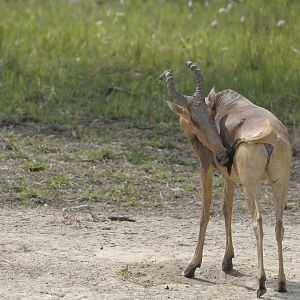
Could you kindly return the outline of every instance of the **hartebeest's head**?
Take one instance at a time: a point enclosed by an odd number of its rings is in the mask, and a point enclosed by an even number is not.
[[[211,109],[205,101],[204,92],[204,79],[201,70],[197,68],[198,67],[189,60],[186,64],[188,68],[192,70],[196,78],[197,82],[196,90],[192,96],[187,96],[180,93],[176,90],[173,80],[173,75],[171,70],[165,70],[159,78],[159,80],[166,79],[168,91],[174,99],[177,99],[185,106],[183,107],[171,102],[167,102],[170,109],[174,112],[180,115],[181,118],[185,119],[185,122],[190,123],[191,129],[197,136],[200,142],[210,149],[215,154],[218,161],[221,165],[226,165],[228,159],[226,150],[222,143],[221,139],[216,127],[213,114]]]

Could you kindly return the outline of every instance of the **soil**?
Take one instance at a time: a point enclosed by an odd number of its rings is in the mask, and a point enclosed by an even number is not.
[[[211,218],[207,231],[202,267],[196,270],[195,279],[186,279],[180,274],[192,258],[197,239],[201,212],[198,192],[192,189],[190,193],[175,195],[177,199],[171,199],[184,182],[171,182],[165,186],[157,185],[154,181],[148,188],[144,201],[148,201],[152,190],[153,198],[162,200],[163,205],[135,205],[127,207],[119,203],[90,201],[78,210],[68,208],[83,204],[75,197],[77,192],[73,184],[68,195],[74,194],[74,202],[67,198],[63,201],[39,200],[39,205],[16,204],[15,196],[18,191],[10,190],[10,194],[3,192],[3,197],[9,197],[1,204],[0,217],[1,222],[0,259],[0,299],[249,299],[256,299],[255,278],[257,267],[256,242],[249,216],[240,189],[235,193],[235,208],[232,228],[235,251],[234,269],[226,274],[220,268],[225,249],[225,231],[219,193],[214,193],[215,201],[212,208]],[[278,270],[277,247],[274,229],[274,216],[271,202],[263,206],[264,252],[267,292],[262,298],[267,299],[300,299],[300,247],[299,190],[300,159],[294,157],[289,194],[290,205],[285,212],[284,261],[288,293],[280,293],[276,292]],[[21,168],[11,168],[24,162],[10,159],[2,162],[2,175],[13,181],[21,174],[27,175],[33,183],[38,176],[27,173]],[[172,171],[189,172],[191,180],[197,182],[197,168],[193,166],[178,166]],[[78,161],[65,162],[64,170],[74,165],[81,166]],[[69,140],[68,149],[81,147],[77,140],[74,145]],[[131,166],[139,177],[142,169],[137,166]],[[60,159],[50,155],[54,165]],[[43,172],[43,176],[53,175],[51,170]],[[110,168],[113,163],[106,162],[102,165]],[[61,192],[66,193],[68,187],[61,186]],[[116,160],[115,164],[121,168],[120,161]],[[162,194],[154,195],[161,188]],[[87,168],[87,162],[83,162],[82,166]],[[134,194],[139,195],[139,191],[135,189]]]
[[[235,220],[233,227],[233,237],[235,248],[234,270],[226,275],[221,269],[221,263],[224,252],[224,225],[219,216],[212,216],[207,233],[203,262],[201,268],[197,270],[195,279],[187,279],[181,276],[181,272],[192,256],[196,242],[199,223],[198,212],[195,207],[178,209],[127,209],[96,204],[87,210],[65,212],[61,210],[48,207],[33,209],[1,209],[1,240],[0,249],[1,253],[0,298],[5,299],[222,299],[255,299],[255,277],[257,265],[255,240],[249,218]],[[263,299],[300,299],[300,249],[299,245],[300,225],[285,225],[284,253],[288,292],[283,294],[277,292],[277,255],[274,225],[268,222],[264,224],[264,253],[267,278],[267,293]]]

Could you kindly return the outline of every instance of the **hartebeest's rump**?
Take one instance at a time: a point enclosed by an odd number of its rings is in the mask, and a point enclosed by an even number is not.
[[[248,207],[250,211],[257,243],[258,264],[257,285],[257,298],[266,292],[265,282],[266,278],[263,262],[263,237],[262,220],[259,208],[259,196],[260,184],[265,178],[269,179],[272,186],[276,220],[275,227],[279,261],[278,291],[286,292],[286,280],[283,266],[282,243],[284,231],[282,223],[284,209],[286,202],[291,160],[291,148],[287,130],[279,120],[270,112],[258,106],[239,94],[231,90],[226,90],[216,93],[213,88],[206,99],[203,94],[203,76],[200,70],[191,62],[187,62],[187,66],[194,72],[197,80],[197,87],[194,95],[190,96],[183,95],[176,91],[173,81],[172,71],[168,70],[161,75],[160,79],[166,78],[168,90],[173,97],[183,103],[184,107],[178,105],[171,102],[167,102],[171,110],[180,116],[180,124],[192,146],[195,154],[200,162],[200,168],[202,196],[202,209],[199,235],[194,257],[183,273],[185,277],[193,277],[197,267],[201,266],[205,234],[209,219],[212,193],[213,168],[218,169],[224,177],[224,212],[226,232],[226,247],[225,254],[222,264],[222,269],[227,272],[233,268],[232,259],[234,255],[231,228],[232,206],[235,183],[241,183],[246,197]]]

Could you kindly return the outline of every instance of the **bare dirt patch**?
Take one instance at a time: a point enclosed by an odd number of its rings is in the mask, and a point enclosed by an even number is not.
[[[198,233],[200,210],[197,166],[192,153],[183,136],[175,133],[170,139],[170,129],[162,127],[152,128],[132,128],[98,123],[98,129],[87,129],[80,139],[65,134],[61,135],[39,132],[27,128],[17,129],[3,129],[0,144],[2,149],[0,185],[1,189],[0,298],[7,299],[255,299],[255,276],[257,267],[256,244],[248,212],[240,188],[235,192],[233,235],[235,249],[234,270],[229,275],[221,271],[221,262],[224,254],[225,234],[222,213],[222,203],[221,180],[217,173],[215,177],[214,201],[207,234],[202,267],[197,270],[195,279],[182,278],[181,272],[192,257]],[[288,293],[283,294],[277,293],[277,249],[274,230],[274,216],[269,187],[264,184],[261,203],[264,223],[264,252],[268,291],[264,299],[300,299],[300,293],[300,213],[299,198],[300,160],[294,157],[289,194],[289,203],[285,212],[284,258],[287,278]],[[88,203],[91,209],[79,210],[65,210],[61,209]],[[38,170],[30,171],[28,167],[38,166]]]
[[[236,221],[233,226],[233,234],[236,256],[234,260],[234,271],[227,275],[221,271],[221,262],[224,252],[224,226],[219,217],[213,217],[209,225],[206,241],[203,265],[197,272],[195,280],[181,277],[181,272],[192,256],[196,241],[199,219],[193,215],[187,218],[186,214],[159,211],[129,210],[96,205],[88,212],[74,213],[73,217],[66,220],[60,210],[48,208],[30,209],[5,209],[1,211],[1,258],[0,295],[2,299],[178,299],[255,299],[256,251],[255,240],[249,219]],[[288,293],[280,294],[276,292],[277,282],[277,252],[273,225],[266,223],[264,227],[265,264],[267,276],[267,293],[264,299],[299,299],[300,291],[300,252],[299,243],[300,225],[287,225],[284,243],[285,266],[288,283]],[[109,217],[122,215],[132,218],[135,222],[110,221]]]

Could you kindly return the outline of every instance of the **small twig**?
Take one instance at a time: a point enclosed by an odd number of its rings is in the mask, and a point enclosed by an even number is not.
[[[111,94],[112,92],[117,91],[125,93],[131,95],[138,97],[142,96],[138,94],[122,88],[114,86],[112,86],[108,88],[107,89],[105,92],[105,96],[107,96]]]
[[[112,221],[118,221],[122,222],[120,221],[136,222],[136,221],[128,217],[123,216],[119,217],[115,216],[113,216],[108,218]]]
[[[62,211],[64,212],[75,211],[86,210],[90,210],[91,208],[89,204],[82,204],[84,205],[80,205],[67,208],[63,208]]]

